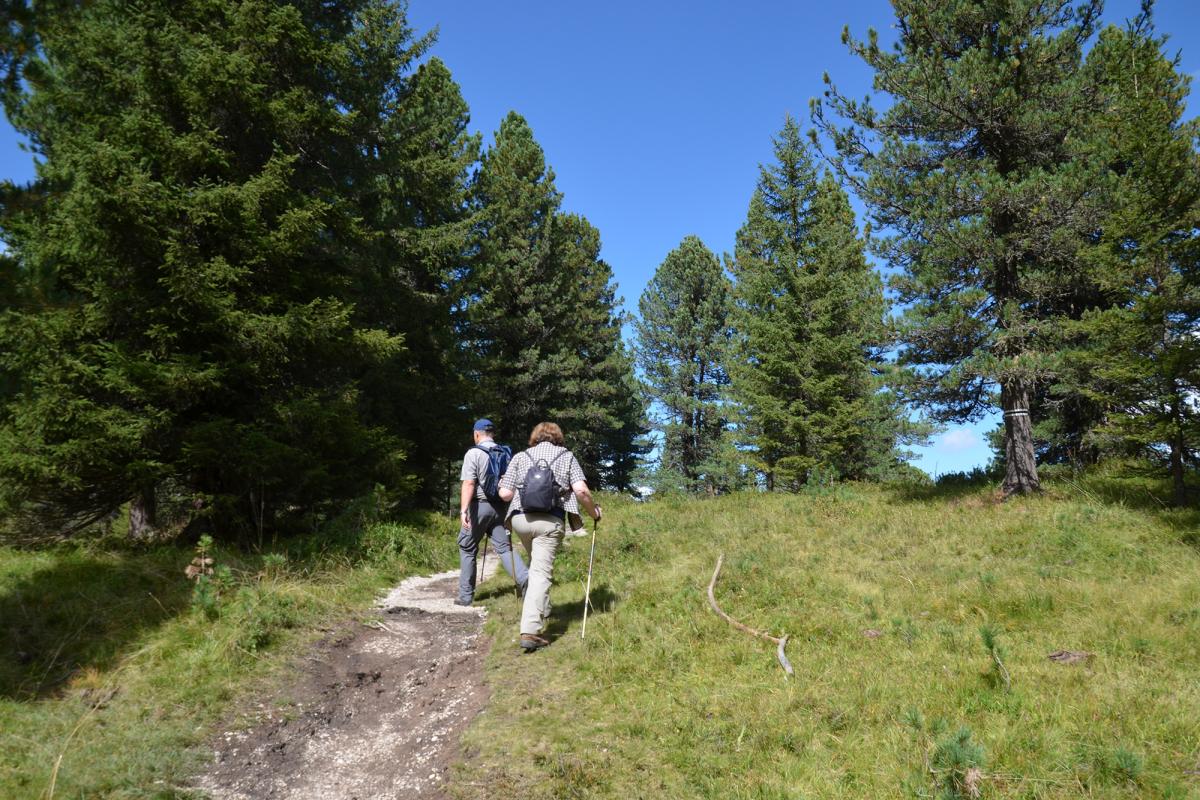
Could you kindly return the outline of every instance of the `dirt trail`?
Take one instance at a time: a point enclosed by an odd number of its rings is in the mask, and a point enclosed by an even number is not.
[[[311,651],[291,686],[272,706],[263,705],[259,720],[250,729],[223,734],[214,741],[214,764],[198,785],[219,800],[382,800],[386,799],[425,800],[440,798],[450,765],[459,757],[459,736],[485,705],[489,695],[483,679],[483,659],[488,645],[481,632],[485,609],[456,607],[457,571],[405,580],[380,602],[380,615],[368,624],[349,624]],[[489,558],[487,580],[496,564]]]

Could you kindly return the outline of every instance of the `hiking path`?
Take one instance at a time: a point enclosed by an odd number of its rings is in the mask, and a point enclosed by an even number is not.
[[[213,740],[213,761],[197,785],[216,800],[441,800],[451,765],[461,757],[460,736],[486,705],[490,694],[484,680],[484,660],[489,644],[482,631],[485,608],[455,606],[458,572],[407,578],[379,601],[376,613],[364,622],[345,623],[309,652],[280,696],[260,704],[248,727],[223,733]],[[488,558],[484,582],[495,574],[495,558]]]

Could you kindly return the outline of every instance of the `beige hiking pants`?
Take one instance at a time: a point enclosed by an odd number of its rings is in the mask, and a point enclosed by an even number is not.
[[[512,519],[512,529],[519,537],[529,555],[528,582],[521,615],[520,634],[541,634],[550,615],[551,605],[549,596],[552,579],[553,562],[564,536],[564,522],[552,514],[532,512],[528,514],[517,514]]]

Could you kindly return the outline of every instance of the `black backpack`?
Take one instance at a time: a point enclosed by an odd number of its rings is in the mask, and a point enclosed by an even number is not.
[[[505,445],[495,444],[490,448],[475,444],[475,449],[481,450],[488,455],[488,464],[482,478],[480,487],[489,503],[503,505],[504,501],[498,496],[499,483],[506,471],[512,458],[511,449]]]
[[[565,449],[548,462],[543,458],[533,462],[526,474],[524,484],[521,490],[521,507],[524,512],[551,512],[561,509],[561,491],[555,479],[552,469],[553,463],[570,451]],[[533,457],[528,455],[532,462]]]

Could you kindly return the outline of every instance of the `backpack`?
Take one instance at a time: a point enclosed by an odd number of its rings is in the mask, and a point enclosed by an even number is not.
[[[521,489],[521,507],[524,512],[551,512],[561,509],[561,492],[552,470],[553,463],[570,451],[565,449],[548,462],[543,458],[533,462],[526,474],[524,485]]]
[[[508,467],[512,457],[511,448],[498,444],[494,444],[490,448],[475,444],[475,449],[481,450],[488,455],[488,463],[480,482],[480,487],[484,495],[492,505],[503,505],[504,501],[498,495],[499,484]]]

